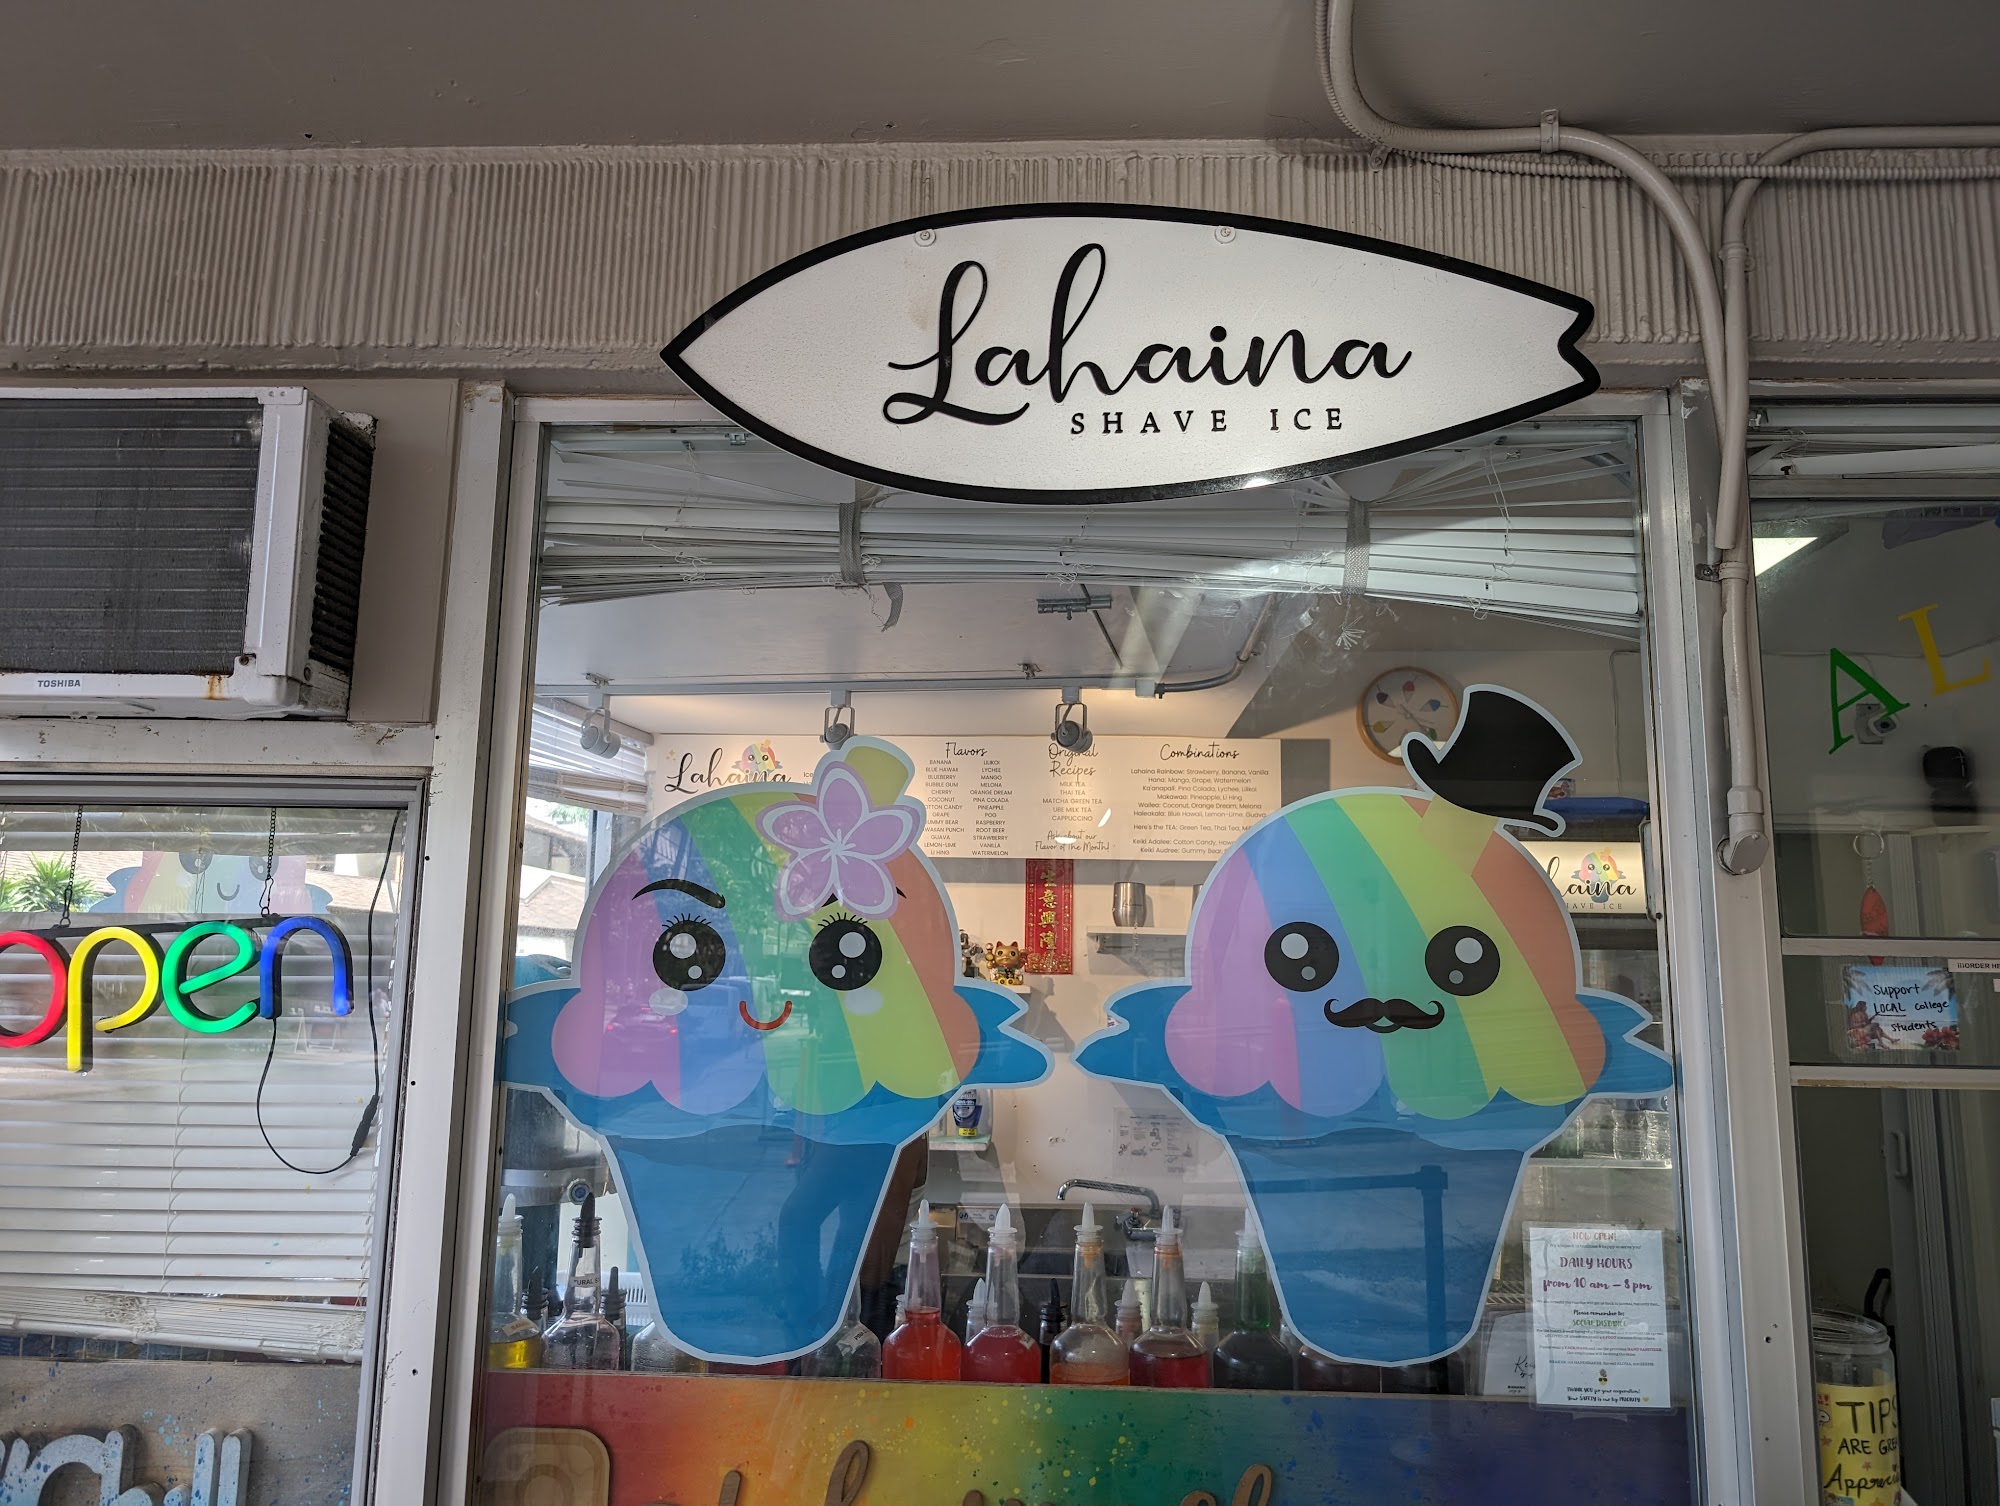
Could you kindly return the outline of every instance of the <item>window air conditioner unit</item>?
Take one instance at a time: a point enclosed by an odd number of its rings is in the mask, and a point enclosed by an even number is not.
[[[245,718],[291,714],[336,717],[346,714],[355,640],[373,450],[373,419],[337,413],[301,388],[236,387],[191,389],[0,389],[0,714]]]

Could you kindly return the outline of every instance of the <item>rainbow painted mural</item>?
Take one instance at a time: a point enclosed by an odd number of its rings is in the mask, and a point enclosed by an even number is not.
[[[587,1429],[604,1442],[611,1459],[610,1506],[712,1506],[731,1470],[741,1474],[739,1506],[960,1506],[974,1490],[991,1506],[1012,1500],[1037,1506],[1473,1506],[1687,1506],[1690,1498],[1690,1439],[1685,1412],[1564,1414],[1518,1402],[1275,1393],[1166,1391],[496,1371],[485,1379],[486,1438],[522,1426]],[[843,1491],[833,1475],[843,1450],[856,1439],[869,1445],[867,1477]]]

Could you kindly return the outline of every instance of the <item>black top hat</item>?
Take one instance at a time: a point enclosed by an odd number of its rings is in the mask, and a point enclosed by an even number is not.
[[[1530,827],[1546,835],[1560,834],[1564,822],[1542,803],[1554,782],[1582,759],[1567,731],[1539,706],[1513,691],[1489,684],[1467,688],[1458,725],[1441,749],[1414,734],[1404,744],[1407,766],[1425,791],[1456,806],[1493,817],[1496,822]]]

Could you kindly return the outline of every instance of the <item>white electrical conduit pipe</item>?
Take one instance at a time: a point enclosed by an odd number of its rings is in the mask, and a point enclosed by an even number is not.
[[[1726,834],[1717,851],[1720,864],[1733,875],[1754,872],[1768,856],[1770,842],[1751,660],[1751,567],[1745,546],[1747,507],[1748,352],[1747,217],[1763,176],[1814,181],[1938,181],[2000,177],[2000,164],[1794,165],[1792,158],[1821,151],[2000,147],[2000,126],[1845,128],[1809,132],[1780,143],[1740,171],[1716,164],[1665,169],[1615,138],[1562,125],[1551,115],[1537,128],[1449,129],[1406,127],[1377,114],[1361,94],[1354,66],[1352,27],[1354,0],[1316,0],[1317,42],[1322,84],[1336,113],[1354,134],[1385,148],[1454,167],[1561,177],[1605,177],[1597,166],[1491,154],[1568,152],[1610,165],[1645,192],[1665,216],[1694,290],[1703,355],[1714,403],[1722,453],[1716,518],[1710,542],[1722,591],[1725,710],[1731,771]],[[1670,180],[1674,178],[1737,177],[1722,231],[1725,280],[1719,285],[1705,237],[1688,204]]]

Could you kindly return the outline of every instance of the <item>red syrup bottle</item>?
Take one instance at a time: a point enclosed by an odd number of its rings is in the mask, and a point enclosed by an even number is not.
[[[883,1377],[892,1380],[961,1380],[962,1339],[941,1322],[941,1270],[937,1231],[924,1200],[912,1229],[904,1298],[904,1319],[883,1344]]]
[[[1129,1365],[1131,1385],[1158,1388],[1208,1388],[1211,1384],[1211,1357],[1191,1331],[1180,1231],[1169,1208],[1165,1213],[1156,1243],[1152,1323],[1131,1346]]]
[[[985,1325],[971,1336],[963,1357],[962,1376],[967,1381],[1033,1384],[1042,1381],[1042,1352],[1035,1340],[1020,1326],[1021,1311],[1017,1277],[1020,1235],[1013,1226],[1009,1209],[1003,1203],[996,1216],[989,1244],[986,1281],[987,1305]]]

